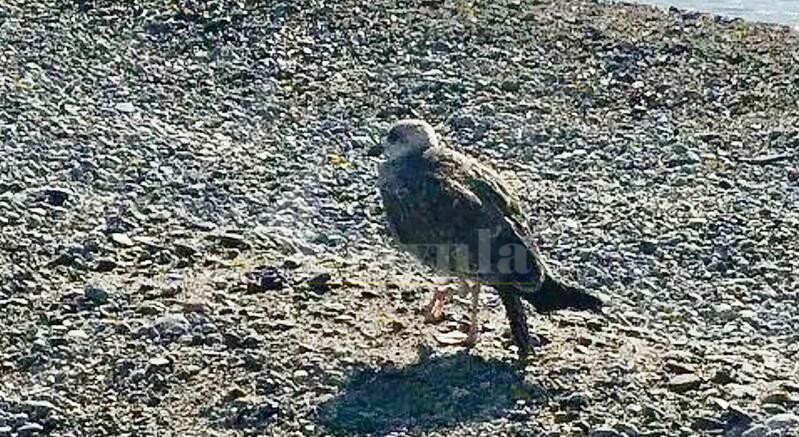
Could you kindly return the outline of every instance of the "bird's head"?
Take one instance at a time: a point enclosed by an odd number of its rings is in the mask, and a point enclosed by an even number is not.
[[[431,125],[422,120],[416,119],[408,119],[396,122],[392,125],[386,138],[385,152],[389,159],[394,159],[406,156],[417,155],[432,147],[437,147],[439,143],[437,134]]]

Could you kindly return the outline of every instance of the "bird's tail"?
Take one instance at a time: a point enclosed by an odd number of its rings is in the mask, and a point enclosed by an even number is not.
[[[565,309],[569,309],[602,313],[603,301],[581,288],[574,286],[568,285],[548,275],[538,291],[530,293],[522,293],[521,297],[526,300],[534,306],[538,312],[543,313]]]

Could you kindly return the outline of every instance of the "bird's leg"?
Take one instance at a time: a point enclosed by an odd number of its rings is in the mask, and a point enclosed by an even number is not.
[[[444,308],[446,303],[449,298],[449,290],[445,287],[441,287],[436,289],[431,299],[423,309],[424,318],[427,323],[440,323],[444,318]]]
[[[470,323],[467,337],[463,340],[462,345],[469,348],[474,347],[477,343],[479,331],[479,323],[478,319],[479,309],[480,284],[468,284],[464,281],[462,285],[469,289],[471,296],[471,300]]]
[[[513,291],[508,291],[498,290],[498,293],[505,308],[507,316],[510,322],[511,333],[515,344],[517,347],[520,358],[524,358],[531,352],[533,344],[530,336],[525,314],[524,307],[519,296]]]

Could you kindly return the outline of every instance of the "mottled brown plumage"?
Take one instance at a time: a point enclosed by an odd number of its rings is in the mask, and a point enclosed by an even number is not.
[[[515,341],[523,354],[530,348],[530,342],[521,299],[527,300],[542,312],[565,308],[597,310],[602,306],[600,301],[584,291],[565,285],[551,276],[542,262],[527,221],[513,195],[495,171],[475,159],[441,145],[431,126],[421,120],[405,120],[395,124],[389,132],[386,148],[388,159],[380,169],[380,189],[389,226],[398,242],[411,251],[423,262],[443,272],[491,286],[497,290],[505,306]]]

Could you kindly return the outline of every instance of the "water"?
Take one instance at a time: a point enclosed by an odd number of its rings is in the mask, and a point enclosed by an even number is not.
[[[674,6],[680,8],[714,13],[727,16],[743,18],[752,21],[779,23],[799,28],[799,0],[635,0],[643,3],[647,3],[665,7]]]

